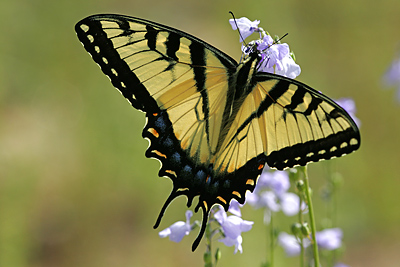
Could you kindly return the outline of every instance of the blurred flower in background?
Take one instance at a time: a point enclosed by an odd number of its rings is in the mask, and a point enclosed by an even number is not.
[[[287,216],[293,216],[299,213],[300,203],[300,197],[294,193],[288,192],[290,185],[289,176],[286,171],[271,171],[267,168],[265,168],[260,176],[255,189],[253,193],[248,192],[246,196],[246,203],[247,203],[255,208],[265,208],[264,221],[267,225],[269,223],[273,212],[281,211]],[[306,206],[303,202],[300,209],[305,210]]]
[[[342,98],[335,100],[337,103],[338,104],[350,115],[358,127],[362,126],[361,125],[361,121],[355,116],[356,111],[356,107],[355,102],[352,98]]]
[[[385,73],[383,77],[383,81],[386,86],[389,87],[396,86],[397,88],[397,99],[400,103],[400,57],[397,57],[397,58],[393,60],[390,66]]]

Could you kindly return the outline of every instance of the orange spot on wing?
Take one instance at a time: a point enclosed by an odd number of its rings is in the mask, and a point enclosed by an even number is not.
[[[155,150],[151,151],[161,157],[167,158],[167,156],[159,151]]]
[[[241,198],[241,194],[239,192],[235,191],[233,191],[232,194],[238,196],[240,198]]]
[[[171,170],[165,170],[165,172],[166,172],[173,175],[173,176],[177,177],[176,174],[177,173]]]
[[[218,196],[217,199],[218,199],[225,204],[227,204],[226,200],[220,196]]]
[[[254,180],[253,179],[249,179],[246,181],[246,185],[252,185],[253,187],[254,183]]]
[[[157,138],[159,137],[159,133],[153,128],[149,128],[148,131],[149,132],[154,136]]]

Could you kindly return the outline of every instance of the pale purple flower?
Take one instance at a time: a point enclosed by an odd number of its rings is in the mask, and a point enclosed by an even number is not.
[[[281,232],[278,236],[278,244],[283,248],[288,257],[299,255],[301,251],[301,247],[299,239],[293,235],[288,234],[285,232]],[[303,246],[306,247],[310,245],[310,241],[304,237],[303,242]]]
[[[236,24],[234,19],[230,19],[229,22],[231,25],[233,30],[235,30],[239,29],[240,33],[240,42],[243,42],[244,40],[258,29],[258,25],[260,22],[259,20],[251,21],[247,18],[245,17],[241,17],[243,18],[236,19]],[[237,27],[236,25],[237,23]],[[242,38],[243,36],[243,40]]]
[[[233,239],[226,236],[225,237],[218,240],[219,241],[223,243],[225,243],[223,244],[229,247],[234,246],[235,246],[235,249],[234,254],[236,254],[238,250],[241,254],[243,251],[242,244],[243,238],[242,240],[242,236],[238,235],[236,239]]]
[[[387,87],[388,86],[397,86],[397,98],[399,102],[400,100],[400,57],[393,60],[393,61],[391,65],[386,72],[383,77],[383,80]]]
[[[349,267],[351,266],[341,263],[337,263],[333,266],[336,267]]]
[[[300,201],[299,196],[293,193],[287,192],[290,187],[290,183],[288,173],[285,171],[274,171],[272,172],[264,170],[260,176],[255,191],[246,195],[247,203],[256,208],[265,207],[264,221],[267,225],[273,212],[283,211],[286,216],[292,216],[299,213]],[[300,210],[305,210],[306,206],[303,202]]]
[[[329,250],[333,250],[338,249],[340,246],[341,248],[343,232],[340,228],[333,228],[329,229],[325,229],[321,231],[316,233],[316,238],[318,246],[323,249]]]
[[[257,184],[257,186],[261,189],[265,187],[269,188],[273,191],[278,195],[279,195],[286,192],[290,187],[290,183],[288,173],[285,171],[263,171],[261,174]]]
[[[265,35],[260,44],[258,44],[257,48],[261,53],[262,59],[259,64],[258,71],[265,72],[274,73],[277,71],[282,71],[284,70],[282,62],[282,59],[289,55],[290,49],[289,51],[289,46],[285,43],[283,44],[275,43],[270,35]]]
[[[280,203],[282,211],[286,216],[293,216],[299,213],[300,200],[299,196],[294,193],[287,192],[287,193],[282,194],[280,197]],[[301,210],[305,210],[306,206],[304,202],[303,201],[301,208]]]
[[[272,73],[291,78],[293,79],[299,75],[301,71],[300,67],[294,61],[290,53],[289,45],[285,43],[281,44],[274,41],[270,35],[257,25],[261,22],[258,20],[252,22],[244,17],[236,20],[236,25],[234,19],[229,20],[233,30],[239,29],[240,33],[241,33],[240,42],[255,32],[260,32],[260,39],[252,41],[247,44],[242,44],[241,50],[246,56],[257,50],[261,58],[257,67],[257,71],[262,72]]]
[[[299,65],[295,63],[295,62],[291,56],[290,55],[286,55],[281,61],[282,66],[282,70],[278,70],[280,69],[275,70],[275,74],[276,74],[287,77],[293,79],[300,75],[301,71],[301,69]]]
[[[279,204],[277,195],[273,192],[271,191],[263,191],[263,192],[259,194],[259,197],[257,205],[261,207],[264,207],[271,211],[276,212],[277,212],[280,210],[280,206]]]
[[[232,199],[230,203],[230,205],[228,211],[229,212],[236,216],[241,217],[241,211],[240,209],[241,205],[236,199]]]
[[[242,240],[241,233],[251,230],[252,226],[254,222],[244,220],[237,216],[233,215],[227,216],[226,212],[220,206],[219,209],[214,213],[214,217],[220,225],[222,229],[224,234],[224,238],[218,240],[223,243],[227,246],[231,246],[235,245],[235,254],[239,250],[242,254]]]
[[[339,104],[345,111],[349,113],[349,114],[352,118],[358,127],[362,126],[360,121],[355,115],[356,111],[356,107],[355,102],[353,99],[349,98],[341,98],[336,100],[337,104]]]
[[[168,236],[170,240],[176,242],[180,242],[186,234],[187,236],[191,230],[190,220],[191,216],[192,218],[193,212],[189,210],[185,213],[186,218],[186,222],[180,221],[177,222],[173,224],[169,227],[159,232],[159,237],[164,238]]]

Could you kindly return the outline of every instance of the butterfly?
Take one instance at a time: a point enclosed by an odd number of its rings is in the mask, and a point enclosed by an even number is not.
[[[147,20],[120,15],[91,15],[76,24],[75,29],[81,43],[111,82],[130,103],[135,108],[145,113],[147,122],[141,135],[151,142],[145,153],[146,157],[160,159],[161,165],[158,176],[171,178],[173,189],[162,208],[154,226],[158,227],[168,205],[177,197],[183,195],[187,196],[187,206],[191,207],[194,197],[199,197],[195,212],[202,208],[203,217],[200,231],[192,246],[193,251],[197,248],[205,230],[211,208],[217,204],[222,205],[227,211],[232,198],[243,204],[247,190],[252,192],[265,165],[279,170],[344,155],[358,149],[360,145],[360,133],[355,123],[346,111],[325,95],[298,81],[278,75],[256,71],[261,57],[255,48],[239,65],[234,59],[207,43],[185,32]]]

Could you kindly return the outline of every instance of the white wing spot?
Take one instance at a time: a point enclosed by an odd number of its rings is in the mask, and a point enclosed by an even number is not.
[[[88,40],[92,43],[94,42],[94,37],[91,35],[87,35]]]
[[[317,153],[321,155],[322,155],[326,153],[326,150],[321,150]]]
[[[296,157],[295,160],[297,161],[301,160],[301,157]]]
[[[126,88],[126,84],[125,86],[124,82],[121,82],[121,86],[124,88]]]
[[[358,144],[358,140],[356,138],[352,138],[350,141],[350,145],[357,145]]]
[[[86,32],[90,29],[89,28],[87,25],[83,24],[79,27],[85,32]]]
[[[333,152],[337,150],[337,148],[338,147],[334,146],[330,149],[330,152]]]
[[[340,148],[344,148],[348,146],[349,145],[345,142],[343,142],[340,146]]]
[[[106,64],[108,64],[108,60],[104,57],[102,57],[103,62]]]
[[[98,46],[94,46],[94,48],[96,52],[96,53],[100,53],[100,48]]]
[[[306,157],[311,157],[315,155],[313,154],[315,153],[311,152],[307,154]]]
[[[117,71],[113,68],[111,68],[111,72],[116,76],[118,76],[118,75]]]

